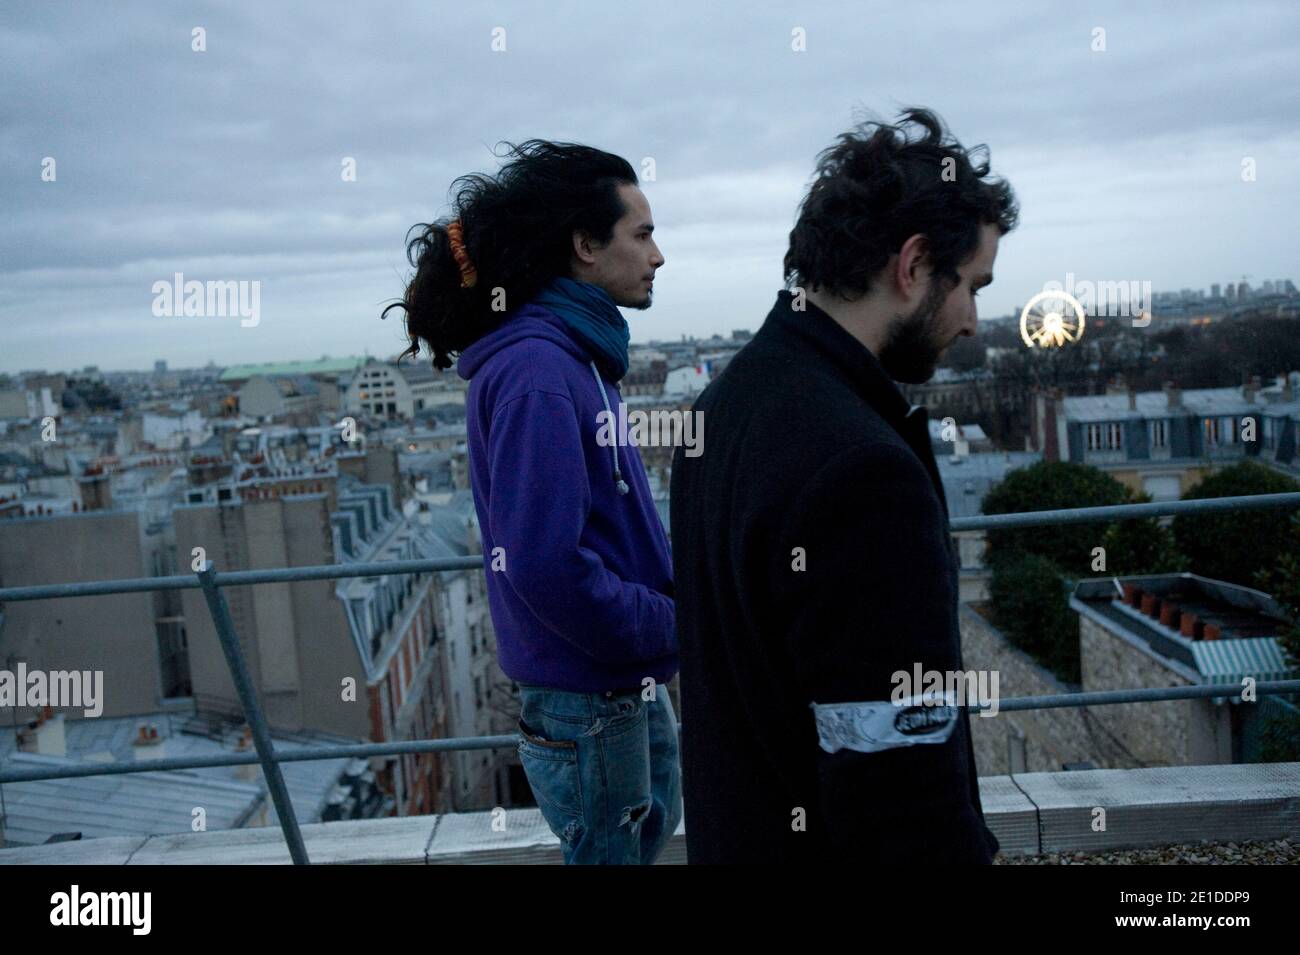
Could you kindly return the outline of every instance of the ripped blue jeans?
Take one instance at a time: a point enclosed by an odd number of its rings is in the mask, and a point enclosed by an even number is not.
[[[676,719],[665,685],[654,686],[654,700],[643,700],[650,688],[624,693],[579,693],[520,683],[521,707],[519,757],[543,818],[560,841],[565,864],[650,864],[656,859],[681,820],[682,808]]]

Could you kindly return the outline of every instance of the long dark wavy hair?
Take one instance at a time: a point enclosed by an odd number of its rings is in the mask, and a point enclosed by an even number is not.
[[[407,243],[407,259],[415,270],[401,300],[385,307],[382,318],[393,308],[403,308],[409,346],[398,358],[418,354],[421,342],[429,349],[434,369],[448,369],[459,352],[499,325],[514,308],[528,302],[554,278],[569,275],[574,231],[586,232],[597,244],[610,241],[615,223],[626,213],[617,189],[621,184],[638,182],[634,170],[624,158],[588,146],[532,139],[516,145],[505,143],[507,161],[495,176],[474,173],[456,179],[451,188],[453,212],[443,220],[411,227],[419,233]],[[451,252],[446,225],[459,218],[465,247],[478,276],[474,287],[461,288],[461,271]]]
[[[802,202],[784,261],[786,287],[822,288],[850,302],[864,295],[891,255],[912,235],[922,234],[928,239],[932,271],[953,286],[960,280],[956,268],[976,252],[981,224],[996,224],[1004,235],[1017,225],[1018,207],[1011,185],[1000,179],[989,179],[988,147],[981,145],[968,150],[949,136],[941,119],[925,108],[905,108],[896,125],[873,122],[860,123],[819,154],[814,181]],[[924,135],[914,139],[908,135],[917,126]]]

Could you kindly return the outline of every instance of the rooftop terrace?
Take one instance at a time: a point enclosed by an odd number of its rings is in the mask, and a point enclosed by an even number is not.
[[[345,821],[300,825],[282,767],[296,762],[408,753],[513,747],[517,736],[332,745],[277,749],[253,687],[221,587],[232,585],[482,568],[482,555],[216,573],[210,560],[196,575],[0,588],[0,601],[201,587],[213,617],[257,752],[128,762],[114,761],[18,769],[7,763],[0,772],[1,784],[259,763],[281,827],[100,838],[0,850],[0,862],[62,864],[296,862],[445,864],[559,861],[558,843],[534,809]],[[1008,857],[1212,840],[1246,841],[1300,836],[1300,762],[1018,774],[980,779],[985,815]],[[952,521],[952,531],[1063,523],[1082,523],[1169,514],[1300,506],[1300,493],[1292,493],[960,518]],[[1204,683],[1197,685],[1100,691],[998,701],[999,711],[1223,696],[1224,684]],[[1258,695],[1300,693],[1300,679],[1258,683]],[[660,861],[684,861],[684,821]]]

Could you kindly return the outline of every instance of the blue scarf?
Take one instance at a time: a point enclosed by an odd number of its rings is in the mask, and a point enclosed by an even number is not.
[[[613,300],[605,290],[593,284],[558,276],[535,297],[532,302],[553,312],[563,320],[567,328],[582,342],[606,376],[616,383],[628,372],[630,330],[627,322]]]

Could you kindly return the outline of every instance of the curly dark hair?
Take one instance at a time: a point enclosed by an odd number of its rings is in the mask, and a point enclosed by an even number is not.
[[[927,237],[932,271],[954,286],[959,280],[956,268],[976,252],[982,224],[996,224],[1004,235],[1016,226],[1018,215],[1017,202],[1009,183],[989,177],[986,145],[967,150],[950,137],[940,118],[925,108],[907,108],[894,126],[877,122],[861,123],[818,156],[815,179],[803,200],[784,261],[785,286],[821,289],[851,302],[865,294],[890,257],[915,233]],[[907,123],[922,128],[924,137],[909,140]],[[971,161],[983,150],[984,162]]]
[[[505,143],[507,161],[495,176],[468,174],[453,182],[453,214],[434,223],[412,226],[421,231],[407,243],[407,259],[416,270],[401,300],[382,309],[381,318],[394,308],[404,309],[409,347],[398,356],[418,355],[421,341],[430,350],[434,369],[448,369],[459,352],[501,324],[514,308],[531,300],[553,278],[570,275],[573,232],[582,230],[600,244],[611,240],[614,226],[627,211],[617,191],[621,183],[637,184],[636,172],[624,158],[584,145],[532,139],[516,145]],[[474,287],[461,288],[461,274],[450,248],[447,226],[454,218],[461,221],[464,245],[478,275]]]

